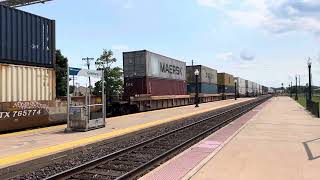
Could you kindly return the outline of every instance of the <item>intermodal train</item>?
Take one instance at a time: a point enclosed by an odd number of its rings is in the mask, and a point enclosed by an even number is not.
[[[0,132],[43,126],[66,122],[67,113],[65,100],[56,98],[56,73],[55,53],[56,49],[55,42],[55,21],[19,10],[0,5],[0,14],[2,15],[0,23],[0,36],[1,40],[0,47]],[[197,68],[199,72],[198,78],[199,96],[200,103],[210,102],[225,99],[232,98],[236,95],[240,97],[247,97],[256,96],[268,93],[268,88],[248,80],[245,80],[227,73],[219,73],[214,69],[201,65],[187,66],[185,62],[171,58],[145,50],[125,52],[123,52],[124,86],[123,100],[114,102],[107,108],[112,115],[119,115],[180,106],[193,104],[195,101],[195,91],[196,85],[194,72]],[[84,97],[76,97],[72,99],[78,104],[84,102]],[[91,103],[99,103],[99,98],[92,97]]]

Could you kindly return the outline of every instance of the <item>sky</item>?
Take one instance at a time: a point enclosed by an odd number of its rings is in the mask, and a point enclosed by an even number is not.
[[[118,62],[113,65],[122,67],[122,51],[128,51],[145,49],[183,61],[190,65],[192,60],[196,63],[216,69],[220,72],[226,72],[267,86],[280,87],[282,82],[286,86],[295,79],[296,74],[301,76],[301,84],[305,85],[307,81],[307,59],[311,56],[313,83],[320,86],[320,0],[314,0],[182,0],[80,0],[54,0],[45,4],[40,4],[19,8],[21,9],[45,17],[56,20],[56,33],[57,49],[61,49],[62,53],[70,60],[70,65],[74,67],[85,68],[84,63],[80,60],[84,57],[91,57],[98,58],[103,49],[112,49]]]

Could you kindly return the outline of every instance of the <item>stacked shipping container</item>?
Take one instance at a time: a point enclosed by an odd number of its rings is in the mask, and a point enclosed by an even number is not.
[[[53,68],[55,63],[54,64],[55,46],[55,21],[31,14],[23,11],[0,5],[0,63],[5,63],[19,65],[36,66],[40,67]]]
[[[0,64],[0,102],[30,101],[48,100],[55,100],[55,72],[53,69],[23,66]]]
[[[142,95],[160,96],[163,95],[187,95],[186,78],[186,63],[167,57],[144,50],[140,51],[126,52],[123,53],[124,81],[124,98],[127,99],[131,96]]]
[[[242,97],[245,96],[246,96],[247,93],[246,80],[239,77],[234,78],[236,79],[237,83],[237,91],[238,95]]]
[[[252,90],[253,85],[251,81],[247,80],[246,81],[246,96],[252,96],[253,94],[253,88]]]
[[[225,73],[218,73],[218,92],[221,93],[234,93],[235,89],[234,83],[234,79],[233,75],[232,75]]]
[[[55,22],[51,20],[12,8],[0,5],[0,76],[0,102],[30,101],[51,100],[55,99],[55,54]]]
[[[188,82],[187,89],[188,93],[195,93],[196,86],[195,79],[196,78],[194,74],[195,70],[198,69],[200,73],[199,72],[198,83],[199,93],[208,94],[216,94],[218,93],[217,80],[217,70],[204,66],[200,65],[196,65],[194,66],[187,66],[187,75],[186,73],[187,79],[187,84]]]
[[[258,90],[258,84],[254,82],[252,83],[253,95],[253,96],[257,96]]]

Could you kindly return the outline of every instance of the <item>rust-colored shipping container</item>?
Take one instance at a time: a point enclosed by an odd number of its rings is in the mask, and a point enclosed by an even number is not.
[[[48,126],[53,124],[66,123],[66,118],[67,110],[65,101],[53,100],[55,101],[29,101],[7,102],[0,102],[0,122],[1,120],[0,132],[12,131],[21,129],[38,127],[43,126]]]
[[[55,99],[55,90],[56,88],[55,73],[54,69],[48,68],[43,68],[27,66],[0,64],[0,102],[5,102],[28,101],[49,101]]]
[[[223,86],[229,86],[233,87],[232,86],[234,87],[234,76],[230,74],[226,73],[218,73],[218,85]]]
[[[186,95],[187,93],[187,85],[186,81],[174,80],[170,79],[166,79],[147,77],[143,77],[139,78],[125,78],[124,81],[124,98],[127,99],[131,96],[142,95],[150,95],[154,96],[169,95]]]

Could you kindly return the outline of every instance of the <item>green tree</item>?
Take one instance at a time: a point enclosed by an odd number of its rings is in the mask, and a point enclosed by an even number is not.
[[[56,95],[59,96],[66,96],[67,94],[67,67],[68,59],[62,55],[61,51],[60,50],[56,50]]]
[[[95,63],[97,67],[97,70],[104,70],[104,77],[106,82],[105,85],[105,91],[107,99],[110,100],[114,99],[114,97],[118,97],[122,94],[123,90],[123,79],[122,81],[123,72],[121,68],[119,67],[112,67],[112,64],[116,62],[118,60],[117,59],[113,57],[113,52],[110,50],[105,50],[104,48],[102,55],[97,59]],[[93,94],[97,95],[101,95],[101,81],[95,82],[95,86]]]

